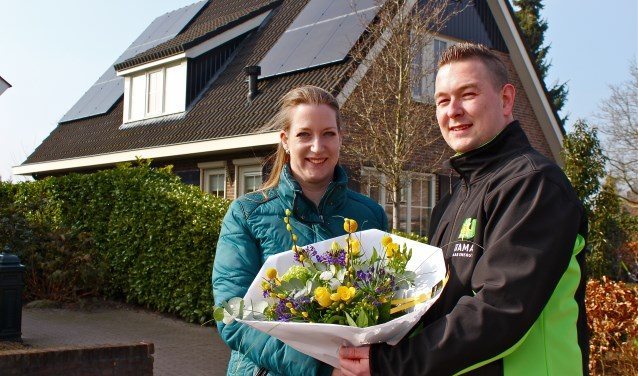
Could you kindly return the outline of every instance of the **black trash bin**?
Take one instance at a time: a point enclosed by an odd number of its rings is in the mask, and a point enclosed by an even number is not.
[[[23,275],[24,271],[24,267],[17,256],[13,254],[2,252],[0,255],[0,341],[21,341],[22,297],[22,291],[24,284]]]

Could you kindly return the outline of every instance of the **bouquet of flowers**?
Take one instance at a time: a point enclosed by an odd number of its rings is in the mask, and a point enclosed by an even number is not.
[[[447,279],[442,253],[440,249],[377,230],[357,231],[358,224],[352,219],[344,219],[344,228],[347,235],[300,247],[289,223],[290,212],[286,211],[285,221],[293,242],[293,250],[269,257],[243,298],[234,298],[215,309],[215,319],[227,323],[233,320],[242,322],[277,338],[298,350],[334,366],[338,365],[337,351],[340,345],[360,345],[383,342],[395,344],[414,326],[425,312],[438,298]]]

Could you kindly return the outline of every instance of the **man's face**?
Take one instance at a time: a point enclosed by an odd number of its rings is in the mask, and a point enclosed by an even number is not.
[[[443,136],[448,145],[457,152],[464,153],[475,149],[494,138],[508,124],[513,120],[512,111],[514,96],[514,87],[508,83],[499,90],[495,88],[487,68],[478,58],[450,63],[440,68],[436,77],[435,92],[436,113],[439,126]]]

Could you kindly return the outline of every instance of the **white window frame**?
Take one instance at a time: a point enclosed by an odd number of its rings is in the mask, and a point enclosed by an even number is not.
[[[125,96],[123,116],[123,122],[126,123],[178,113],[185,111],[186,97],[186,78],[187,60],[172,62],[162,66],[154,66],[144,71],[135,71],[125,76],[125,83],[124,92]],[[158,89],[159,101],[159,109],[153,112],[149,112],[149,101],[150,75],[161,71],[160,82],[161,87]],[[171,69],[177,76],[179,83],[177,87],[172,87],[170,91],[178,91],[171,96],[175,102],[170,104],[166,103],[167,97],[167,69]],[[141,77],[144,77],[144,89],[143,93],[137,92],[132,92],[133,79]],[[133,102],[139,102],[143,107],[142,116],[133,116]],[[145,97],[140,101],[142,95]]]
[[[420,87],[414,87],[412,91],[413,99],[419,102],[426,103],[432,103],[434,96],[436,72],[439,70],[436,67],[437,61],[440,56],[435,56],[434,46],[436,42],[441,42],[446,43],[446,48],[458,43],[457,41],[440,35],[435,35],[430,42],[423,47],[422,54],[416,58],[417,62],[414,64],[419,66],[414,68],[423,71],[423,64],[425,61],[426,69],[429,67],[434,70],[429,74],[423,75],[421,78],[421,83]]]
[[[259,158],[244,158],[240,159],[236,159],[232,160],[235,167],[235,198],[239,197],[245,194],[244,179],[244,175],[251,175],[256,176],[257,174],[263,178],[262,171],[262,160]]]
[[[418,173],[406,171],[406,178],[409,179],[409,183],[403,188],[404,192],[400,206],[405,210],[407,210],[406,217],[406,232],[412,232],[412,180],[425,180],[429,181],[429,200],[432,206],[425,206],[423,209],[430,210],[430,215],[436,202],[436,175],[432,174]],[[387,193],[384,187],[386,179],[385,175],[381,175],[379,179],[380,184],[379,189],[379,198],[378,203],[384,208],[391,203],[386,200]],[[361,176],[374,176],[380,173],[373,168],[364,167],[361,172]],[[361,192],[363,193],[369,196],[369,192]]]
[[[197,163],[200,170],[200,188],[203,191],[208,193],[210,190],[210,183],[209,176],[214,175],[224,175],[223,198],[226,198],[227,194],[227,188],[226,183],[228,176],[227,177],[226,161],[216,161],[212,162]]]

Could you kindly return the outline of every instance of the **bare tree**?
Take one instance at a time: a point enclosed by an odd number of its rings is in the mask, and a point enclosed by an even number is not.
[[[638,208],[638,67],[635,60],[630,65],[631,78],[623,84],[610,86],[611,95],[603,101],[600,106],[601,113],[597,116],[605,123],[599,127],[601,133],[609,137],[604,142],[605,153],[608,158],[612,175],[626,192],[620,196],[627,204],[634,208]]]
[[[348,132],[344,146],[344,152],[348,158],[363,167],[373,168],[378,176],[384,176],[384,179],[376,179],[375,184],[390,193],[392,206],[392,228],[399,229],[401,195],[412,172],[433,172],[441,160],[446,149],[435,145],[442,140],[435,118],[435,110],[432,97],[432,85],[436,66],[435,57],[424,48],[432,45],[434,37],[452,16],[459,12],[461,6],[457,1],[441,0],[420,1],[410,0],[386,0],[377,17],[367,28],[370,43],[354,50],[352,56],[358,67],[353,76],[359,83],[345,103],[343,109]],[[424,152],[428,154],[428,163],[424,163]]]

